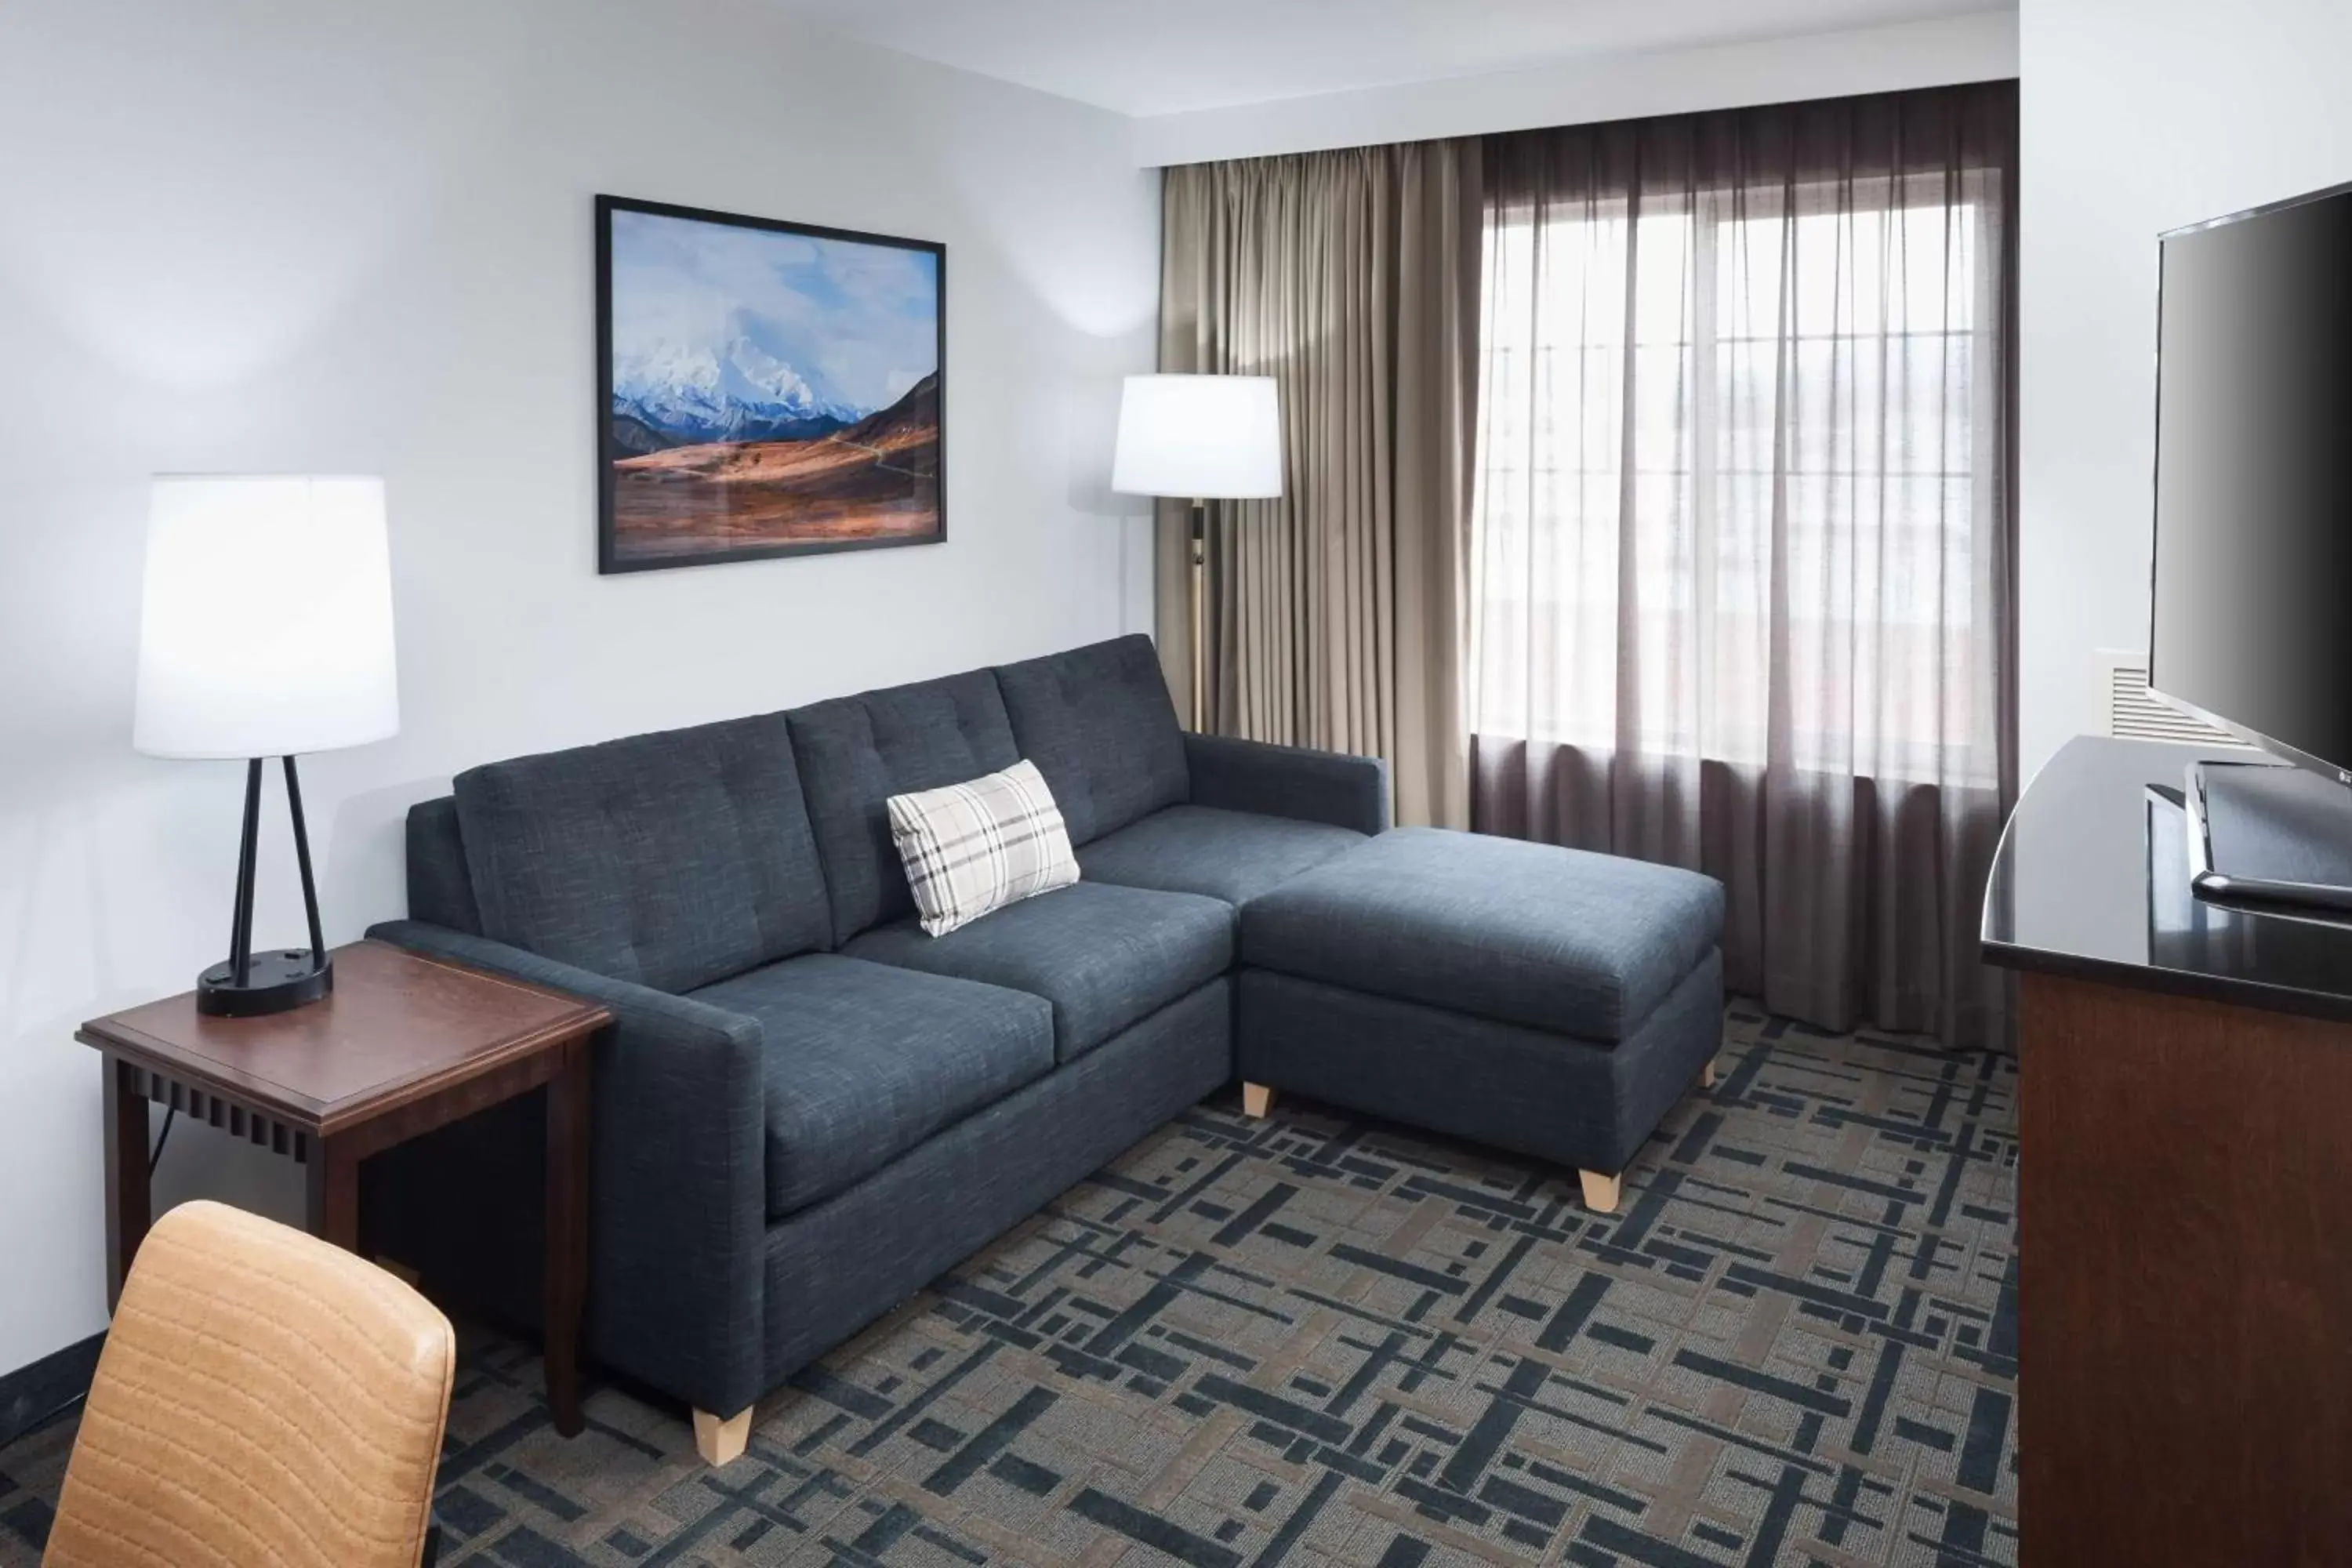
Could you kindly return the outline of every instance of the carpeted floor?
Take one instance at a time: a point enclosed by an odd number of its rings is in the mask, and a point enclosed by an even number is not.
[[[1581,1209],[1574,1175],[1287,1103],[1259,1123],[1223,1100],[1199,1108],[762,1404],[747,1458],[714,1472],[696,1461],[683,1419],[607,1388],[591,1398],[589,1433],[565,1443],[546,1426],[530,1352],[506,1340],[469,1339],[439,1483],[449,1563],[805,1563],[925,1568],[989,1563],[1404,1568],[1484,1563],[1672,1568],[1700,1564],[2015,1563],[2014,1063],[1878,1037],[1833,1037],[1736,1010],[1719,1085],[1685,1101],[1629,1173],[1626,1206],[1612,1219]],[[0,1565],[34,1563],[73,1435],[63,1422],[0,1452]]]

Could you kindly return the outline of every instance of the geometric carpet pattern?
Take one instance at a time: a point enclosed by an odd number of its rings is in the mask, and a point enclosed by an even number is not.
[[[761,1405],[747,1457],[718,1472],[699,1466],[680,1416],[606,1387],[590,1397],[590,1432],[567,1443],[549,1428],[526,1346],[469,1335],[439,1482],[446,1562],[488,1564],[824,1564],[854,1567],[1458,1568],[1529,1563],[1582,1568],[2012,1563],[2016,1561],[2015,1062],[1883,1035],[1829,1036],[1734,1005],[1717,1086],[1687,1098],[1633,1166],[1618,1215],[1588,1214],[1573,1173],[1287,1100],[1262,1121],[1214,1100],[1161,1131]],[[66,1423],[0,1453],[0,1564],[31,1563],[72,1433]]]

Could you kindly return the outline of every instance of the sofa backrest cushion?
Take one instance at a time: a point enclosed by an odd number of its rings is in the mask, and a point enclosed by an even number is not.
[[[488,764],[458,775],[453,785],[468,870],[486,935],[552,959],[666,992],[683,992],[829,942],[824,880],[783,714],[770,714]]]
[[[1138,634],[997,668],[996,672],[1019,751],[1040,768],[1063,814],[1073,845],[1082,845],[1189,796],[1189,777],[1182,733],[1151,641]]]
[[[822,702],[791,711],[788,718],[830,899],[832,939],[836,945],[871,927],[914,914],[915,905],[894,844],[887,807],[888,796],[963,782],[1011,766],[1020,757],[995,677],[986,669]]]
[[[475,935],[484,935],[466,858],[454,798],[442,796],[412,805],[406,817],[406,888],[409,918]]]

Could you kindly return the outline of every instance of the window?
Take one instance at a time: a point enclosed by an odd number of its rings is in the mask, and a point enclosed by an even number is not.
[[[1793,765],[1931,778],[1960,750],[1972,774],[1993,769],[1987,604],[2000,415],[1978,364],[1990,352],[1990,282],[1978,251],[1983,177],[1966,201],[1949,201],[1941,175],[1703,193],[1665,199],[1491,216],[1486,237],[1486,310],[1473,583],[1474,726],[1480,733],[1762,765],[1777,731]]]

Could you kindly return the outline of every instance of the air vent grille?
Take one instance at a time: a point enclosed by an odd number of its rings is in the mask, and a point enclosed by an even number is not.
[[[2112,736],[2204,745],[2242,746],[2241,742],[2228,732],[2173,708],[2148,691],[2146,655],[2138,650],[2100,650],[2102,687],[2101,698],[2106,733]]]

